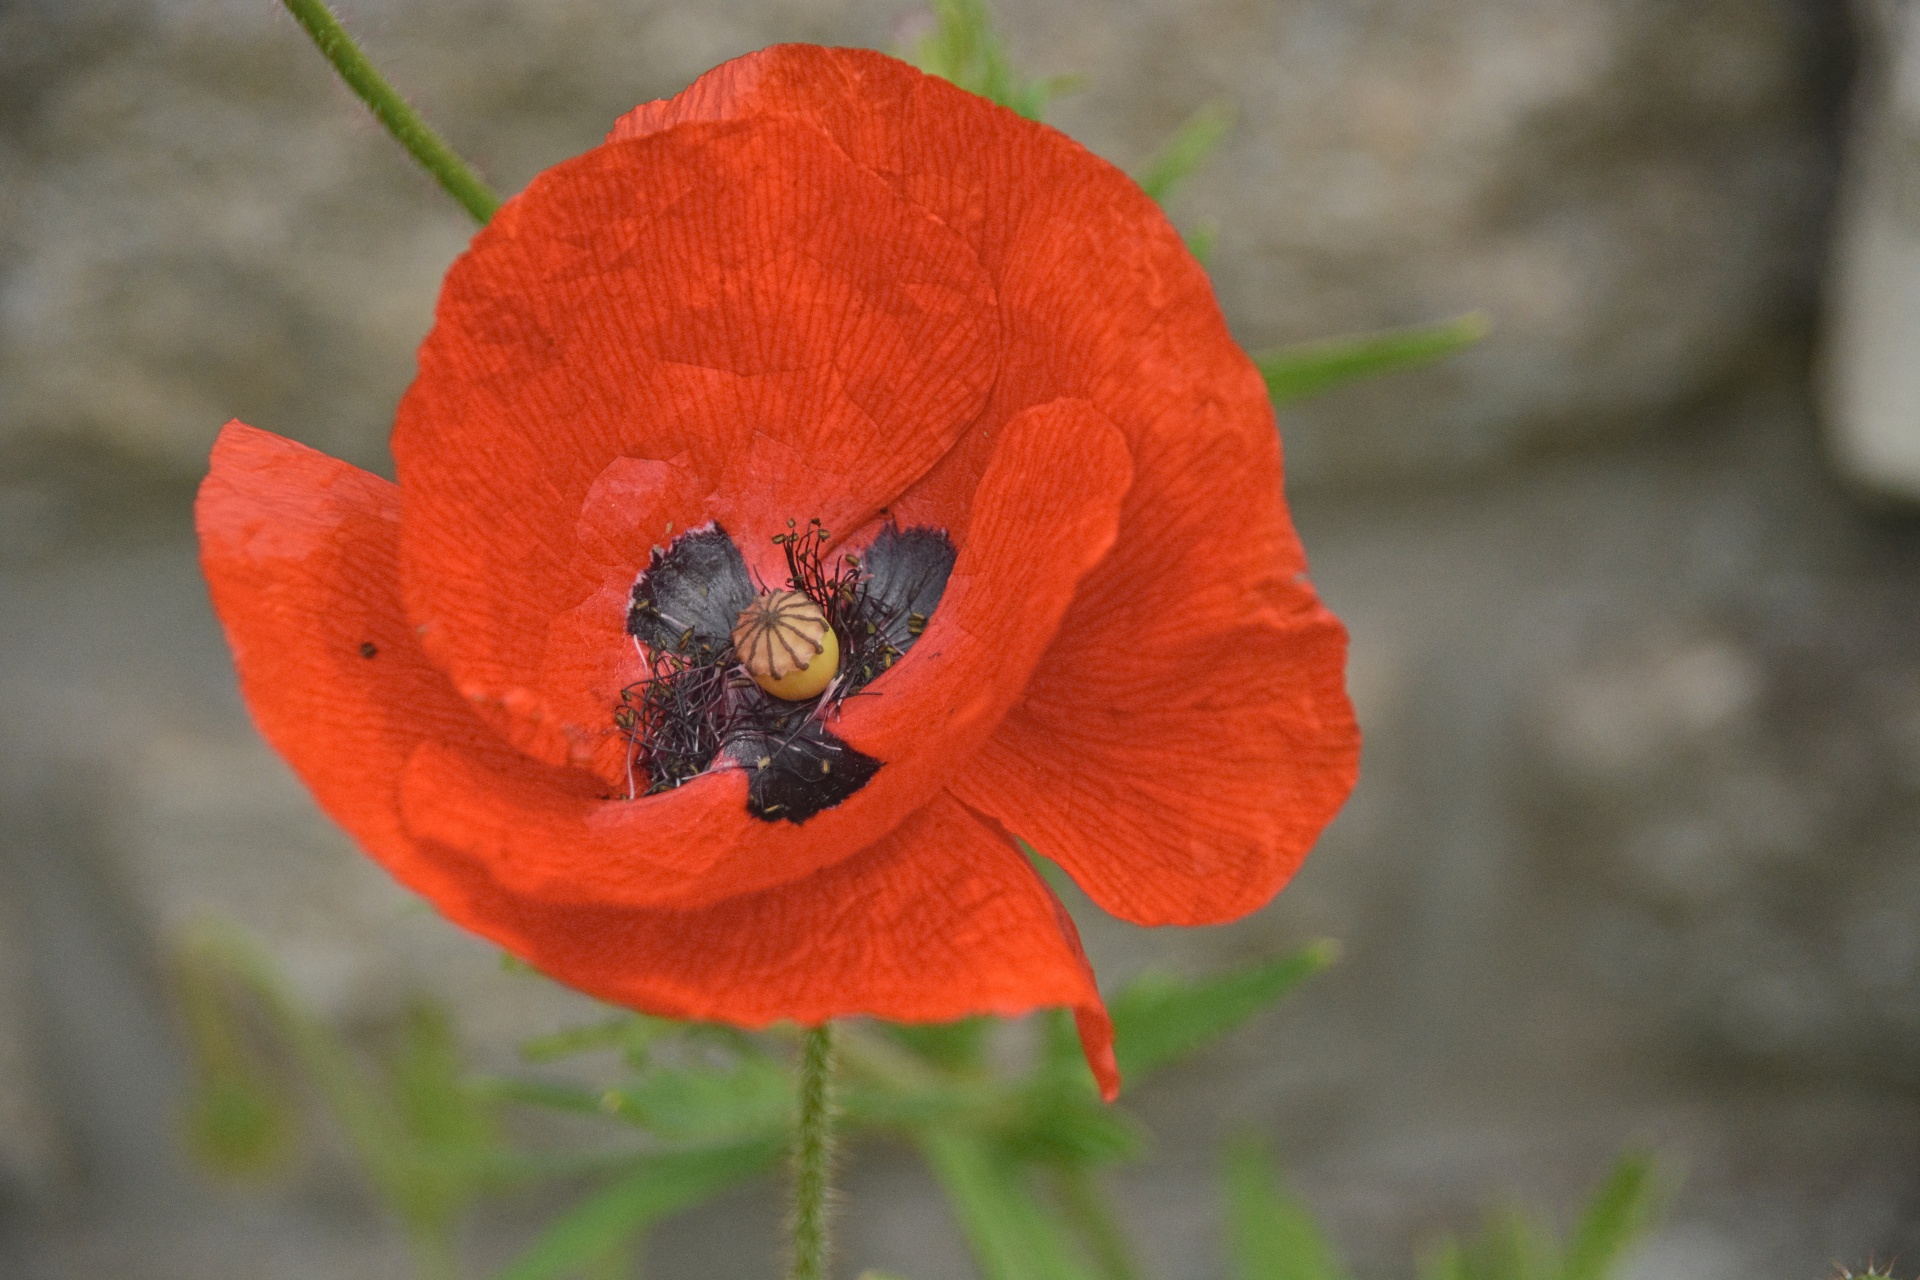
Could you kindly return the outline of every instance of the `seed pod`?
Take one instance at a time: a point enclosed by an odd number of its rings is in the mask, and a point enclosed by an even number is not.
[[[756,684],[772,695],[792,702],[814,697],[824,690],[839,670],[839,644],[821,608],[801,591],[785,590],[762,593],[739,616],[731,636],[737,658]]]

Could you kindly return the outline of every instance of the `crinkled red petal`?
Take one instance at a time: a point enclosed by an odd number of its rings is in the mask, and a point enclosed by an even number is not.
[[[478,865],[470,868],[464,908],[469,923],[560,981],[612,1001],[674,1017],[757,1025],[788,1018],[808,1024],[855,1013],[908,1022],[943,1021],[976,1014],[1014,1015],[1045,1006],[1073,1007],[1088,1058],[1108,1099],[1119,1090],[1111,1027],[1070,919],[1022,855],[949,796],[941,793],[875,846],[801,880],[691,910],[640,910],[593,906],[562,907],[502,892]]]
[[[400,785],[410,762],[429,752],[512,770],[518,758],[431,664],[401,606],[399,583],[399,493],[392,484],[285,439],[231,422],[219,439],[196,505],[203,566],[255,721],[332,816],[402,882],[431,897],[444,914],[582,990],[660,1014],[755,1024],[788,1017],[808,1021],[861,1013],[908,1021],[944,1020],[975,1013],[1015,1013],[1053,1004],[1073,1006],[1105,1088],[1115,1089],[1109,1027],[1072,925],[1023,859],[951,798],[936,794],[893,833],[855,856],[795,882],[691,910],[636,910],[612,904],[556,903],[514,892],[498,880],[497,849],[451,847],[419,837],[402,815]],[[557,792],[579,785],[548,769]]]
[[[671,101],[638,107],[614,128],[614,139],[695,122],[766,117],[804,120],[828,132],[849,156],[966,239],[995,283],[1006,352],[982,423],[894,505],[902,520],[960,510],[992,452],[994,432],[1027,405],[1065,395],[1087,399],[1126,435],[1136,471],[1113,552],[1089,574],[1026,700],[959,786],[965,795],[1066,865],[1102,905],[1146,924],[1226,919],[1259,905],[1285,882],[1353,785],[1359,736],[1343,687],[1344,635],[1304,578],[1305,560],[1282,499],[1279,444],[1264,383],[1228,333],[1207,279],[1158,209],[1126,176],[1063,136],[876,53],[785,45],[724,64]]]
[[[1358,737],[1338,674],[1346,634],[1330,613],[1316,609],[1293,619],[1210,633],[1137,633],[1118,646],[1097,628],[1062,634],[1023,701],[953,784],[956,795],[1020,835],[1068,872],[1105,909],[1136,923],[1196,925],[1229,921],[1261,906],[1288,880],[1354,785]]]
[[[928,469],[980,412],[1000,350],[991,286],[967,243],[844,155],[819,129],[795,120],[695,124],[599,149],[550,169],[504,206],[451,271],[392,438],[406,509],[402,544],[406,601],[430,655],[517,745],[555,764],[601,760],[619,690],[643,674],[637,653],[620,639],[626,591],[668,531],[717,518],[763,568],[786,521],[819,518],[834,532],[860,525]],[[665,469],[643,484],[621,471],[638,463]]]
[[[203,573],[232,651],[246,705],[261,733],[294,768],[326,812],[404,884],[437,899],[449,884],[447,875],[407,834],[397,805],[401,773],[423,743],[509,765],[516,757],[424,655],[400,599],[398,557],[400,494],[395,485],[307,447],[235,421],[225,425],[194,506]]]
[[[505,888],[551,901],[646,906],[705,904],[805,877],[874,842],[945,787],[1016,702],[1072,599],[1075,585],[1113,543],[1118,510],[1132,477],[1125,446],[1112,426],[1084,403],[1066,401],[1029,411],[999,433],[997,452],[974,497],[972,533],[960,551],[945,594],[925,632],[900,662],[848,702],[828,726],[850,745],[884,762],[873,778],[850,798],[798,824],[753,818],[746,809],[747,776],[735,768],[709,773],[679,788],[641,799],[607,798],[549,780],[557,771],[522,758],[505,762],[427,743],[408,763],[400,794],[407,821],[415,835],[476,853]]]

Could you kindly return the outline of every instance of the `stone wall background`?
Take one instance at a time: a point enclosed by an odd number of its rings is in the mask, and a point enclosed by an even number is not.
[[[1026,69],[1088,76],[1052,119],[1121,165],[1137,164],[1196,105],[1218,97],[1239,114],[1235,134],[1173,206],[1183,226],[1221,222],[1215,277],[1235,331],[1252,347],[1484,308],[1498,333],[1463,359],[1300,406],[1284,424],[1299,515],[1322,589],[1354,630],[1353,686],[1370,739],[1364,784],[1297,882],[1270,909],[1226,930],[1139,932],[1079,911],[1104,977],[1159,964],[1194,970],[1331,934],[1348,959],[1283,1011],[1133,1100],[1162,1142],[1123,1187],[1158,1275],[1213,1277],[1216,1143],[1238,1127],[1269,1134],[1364,1276],[1404,1276],[1412,1241],[1506,1193],[1565,1207],[1623,1143],[1650,1141],[1687,1180],[1641,1277],[1815,1277],[1839,1260],[1920,1253],[1920,536],[1907,516],[1864,507],[1826,475],[1808,407],[1808,357],[1851,55],[1842,8],[1825,0],[1136,0],[1098,5],[1029,0],[1000,14]],[[465,217],[408,165],[268,0],[0,0],[0,875],[0,1274],[34,1277],[402,1277],[405,1258],[333,1152],[269,1194],[224,1190],[187,1168],[173,1133],[180,1055],[158,981],[166,941],[196,919],[235,920],[269,940],[302,995],[347,1027],[380,1026],[422,988],[454,1000],[482,1058],[501,1062],[515,1038],[579,1017],[581,1002],[519,977],[407,900],[329,826],[248,727],[194,566],[187,502],[218,424],[235,415],[373,467]],[[779,39],[889,46],[911,10],[903,0],[342,0],[341,11],[389,73],[503,190],[596,141],[614,115],[732,55]],[[969,1274],[931,1186],[883,1150],[849,1169],[848,1257],[926,1280]],[[660,1274],[766,1275],[778,1210],[763,1188],[672,1225],[653,1251]],[[475,1254],[502,1257],[538,1214],[536,1205],[485,1225]]]

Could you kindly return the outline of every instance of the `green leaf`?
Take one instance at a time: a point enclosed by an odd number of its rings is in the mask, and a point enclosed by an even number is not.
[[[1090,1077],[1084,1082],[1039,1082],[1019,1095],[1014,1117],[1000,1130],[1002,1150],[1022,1161],[1076,1167],[1125,1161],[1141,1155],[1147,1140],[1139,1124],[1124,1111],[1104,1105],[1092,1089]]]
[[[1610,1280],[1633,1246],[1656,1220],[1656,1184],[1652,1160],[1643,1154],[1624,1154],[1590,1199],[1563,1254],[1551,1230],[1535,1218],[1509,1208],[1490,1213],[1478,1233],[1464,1240],[1446,1238],[1424,1255],[1419,1273],[1422,1280]]]
[[[284,1040],[345,1131],[371,1182],[388,1203],[398,1208],[391,1192],[408,1155],[406,1138],[387,1098],[368,1080],[339,1036],[294,1001],[282,986],[271,964],[258,948],[233,932],[204,929],[183,942],[179,960],[186,969],[212,975],[246,992],[265,1020]]]
[[[1430,364],[1479,343],[1492,328],[1485,314],[1472,312],[1442,322],[1336,338],[1274,350],[1254,356],[1275,406],[1293,403],[1346,383]]]
[[[1116,1055],[1123,1078],[1132,1085],[1160,1067],[1194,1052],[1235,1028],[1294,988],[1299,982],[1327,967],[1337,956],[1336,944],[1324,940],[1309,945],[1294,954],[1226,974],[1193,981],[1150,975],[1137,980],[1110,1002],[1109,1010],[1114,1026]]]
[[[1024,80],[1014,71],[984,0],[935,0],[932,6],[936,21],[935,30],[917,42],[909,57],[921,70],[945,79],[1031,119],[1039,120],[1049,100],[1077,86],[1077,77],[1058,77],[1033,81]]]
[[[1082,1168],[1056,1170],[1054,1180],[1063,1215],[1084,1245],[1102,1280],[1141,1280],[1142,1273],[1132,1246],[1102,1187],[1089,1170]]]
[[[671,1141],[708,1140],[784,1129],[793,1108],[793,1087],[787,1073],[777,1064],[763,1057],[744,1058],[725,1070],[712,1067],[697,1069],[663,1068],[651,1070],[632,1083],[605,1092],[602,1108]]]
[[[978,1136],[951,1130],[929,1129],[916,1136],[924,1158],[945,1191],[984,1280],[1088,1280],[1057,1224],[1040,1208],[1025,1172]]]
[[[239,1007],[236,987],[205,948],[186,946],[175,956],[173,967],[174,991],[192,1056],[194,1083],[184,1118],[188,1145],[214,1174],[237,1179],[255,1179],[275,1171],[291,1152],[297,1133],[297,1118],[286,1088],[269,1066]]]
[[[1027,1079],[1000,1094],[999,1114],[986,1122],[998,1136],[999,1150],[1015,1159],[1074,1169],[1135,1158],[1147,1144],[1143,1128],[1125,1111],[1106,1105],[1100,1098],[1070,1014],[1061,1009],[1047,1009],[1040,1014],[1041,1049],[1039,1063]]]
[[[653,1224],[702,1201],[771,1165],[781,1152],[780,1142],[771,1139],[700,1150],[663,1153],[642,1158],[627,1175],[583,1201],[551,1225],[528,1251],[502,1272],[496,1280],[547,1280],[589,1266],[613,1251],[623,1248]]]
[[[213,1173],[238,1180],[255,1179],[284,1167],[296,1132],[292,1111],[278,1091],[258,1077],[225,1073],[207,1077],[196,1084],[186,1119],[189,1141],[195,1153]]]
[[[1228,1230],[1236,1280],[1343,1280],[1345,1274],[1334,1252],[1306,1206],[1285,1189],[1267,1154],[1255,1143],[1237,1143],[1229,1152],[1227,1163]]]
[[[1467,1252],[1470,1273],[1478,1280],[1554,1280],[1560,1269],[1558,1250],[1551,1231],[1524,1213],[1510,1208],[1490,1214],[1477,1240],[1468,1243]]]
[[[569,1084],[513,1078],[481,1077],[473,1080],[473,1087],[491,1100],[579,1114],[600,1114],[610,1110],[605,1092],[592,1090]]]
[[[1561,1280],[1608,1280],[1633,1246],[1651,1228],[1657,1213],[1654,1167],[1651,1158],[1642,1152],[1624,1154],[1587,1204],[1569,1242]]]
[[[1179,127],[1171,138],[1143,164],[1136,178],[1143,191],[1155,200],[1163,203],[1212,153],[1232,128],[1235,119],[1231,107],[1223,101],[1215,100],[1200,107]]]
[[[428,1148],[467,1150],[490,1146],[494,1131],[491,1111],[463,1079],[463,1065],[450,1017],[442,1006],[421,1002],[409,1011],[393,1066],[395,1097],[403,1123],[416,1140]]]
[[[504,1180],[513,1156],[498,1142],[492,1097],[469,1082],[449,1014],[439,1005],[419,1001],[410,1009],[388,1063],[389,1088],[383,1107],[398,1129],[385,1167],[374,1170],[393,1209],[415,1230],[443,1234],[478,1196]]]
[[[1198,263],[1204,267],[1208,265],[1218,241],[1219,229],[1217,222],[1209,220],[1202,222],[1184,237],[1188,249]]]
[[[894,1039],[934,1065],[947,1070],[969,1070],[979,1067],[985,1043],[995,1021],[986,1017],[971,1017],[948,1023],[926,1024],[888,1024],[885,1029]]]
[[[573,1028],[528,1040],[519,1047],[523,1060],[539,1063],[556,1061],[584,1053],[616,1048],[625,1052],[635,1065],[644,1061],[648,1047],[656,1040],[675,1029],[676,1023],[629,1013],[601,1022]]]

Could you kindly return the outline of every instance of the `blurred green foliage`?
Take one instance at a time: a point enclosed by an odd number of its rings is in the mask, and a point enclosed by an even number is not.
[[[187,1117],[192,1145],[216,1173],[255,1178],[286,1161],[305,1099],[322,1104],[345,1134],[369,1185],[411,1240],[423,1280],[461,1276],[457,1229],[488,1198],[551,1183],[565,1205],[497,1280],[631,1277],[647,1232],[659,1222],[777,1166],[789,1143],[794,1112],[792,1027],[757,1034],[624,1013],[533,1040],[522,1047],[525,1072],[483,1076],[466,1065],[452,1021],[441,1007],[418,1002],[398,1024],[365,1044],[349,1042],[295,1002],[255,948],[229,935],[202,934],[182,949],[176,969],[181,1011],[200,1071]],[[940,1026],[841,1023],[839,1121],[848,1138],[891,1136],[915,1149],[944,1191],[983,1280],[1143,1280],[1146,1274],[1104,1188],[1109,1170],[1146,1153],[1149,1137],[1127,1110],[1101,1102],[1068,1014],[1055,1010],[1032,1020],[1038,1040],[1029,1066],[1011,1071],[993,1066],[994,1020],[972,1019]],[[1228,1035],[1332,962],[1336,949],[1322,941],[1275,959],[1196,979],[1147,974],[1110,999],[1118,1057],[1130,1089]],[[1652,1169],[1643,1157],[1628,1157],[1602,1187],[1564,1246],[1539,1221],[1509,1212],[1491,1216],[1477,1235],[1440,1242],[1424,1261],[1420,1280],[1607,1280],[1651,1219]],[[1225,1193],[1235,1280],[1346,1280],[1328,1237],[1255,1145],[1238,1144],[1228,1153]],[[530,1151],[507,1137],[511,1108],[572,1114],[612,1125],[618,1139],[578,1150]]]
[[[1254,357],[1276,406],[1291,404],[1349,383],[1430,364],[1474,346],[1490,333],[1490,322],[1482,313],[1474,312],[1435,323],[1329,339],[1269,351]]]
[[[1464,1238],[1446,1236],[1425,1254],[1419,1266],[1419,1280],[1612,1280],[1636,1245],[1656,1218],[1658,1194],[1650,1157],[1630,1152],[1622,1156],[1591,1197],[1568,1239],[1563,1243],[1548,1222],[1514,1208],[1490,1212],[1479,1232]],[[1226,1166],[1227,1219],[1234,1280],[1348,1280],[1349,1274],[1308,1207],[1286,1188],[1270,1158],[1258,1144],[1245,1140],[1230,1149]]]
[[[1567,1240],[1560,1242],[1549,1224],[1512,1208],[1491,1213],[1477,1235],[1442,1240],[1422,1261],[1419,1280],[1609,1280],[1656,1216],[1659,1192],[1650,1156],[1631,1153],[1623,1156],[1592,1196]]]
[[[1070,76],[1031,80],[1016,74],[984,0],[933,0],[934,29],[916,41],[908,56],[918,67],[1033,120],[1040,119],[1049,101],[1076,86],[1079,77]]]
[[[1144,192],[1156,201],[1164,203],[1185,180],[1204,164],[1231,130],[1235,118],[1232,109],[1225,102],[1215,101],[1205,104],[1193,113],[1141,168],[1135,177]]]

